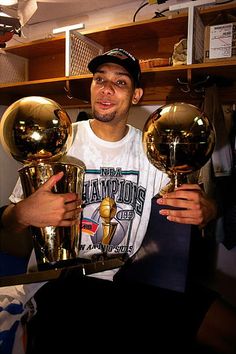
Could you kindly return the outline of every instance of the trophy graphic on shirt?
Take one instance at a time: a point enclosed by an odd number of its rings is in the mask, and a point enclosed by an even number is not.
[[[30,96],[18,100],[8,107],[3,116],[1,122],[0,136],[4,149],[16,160],[22,163],[23,167],[19,169],[19,174],[22,186],[24,197],[28,197],[43,184],[54,174],[63,171],[63,177],[52,189],[52,193],[60,193],[75,192],[82,198],[83,183],[85,168],[83,162],[74,158],[64,157],[72,142],[72,130],[71,121],[65,110],[58,104],[54,101],[44,97],[38,96]],[[60,265],[61,261],[70,261],[78,257],[79,251],[79,226],[75,225],[70,227],[56,227],[48,225],[47,227],[41,228],[31,227],[34,244],[35,252],[39,269],[49,268]]]
[[[108,197],[107,197],[102,200],[102,201],[99,209],[100,215],[103,221],[102,223],[103,231],[102,242],[101,240],[102,245],[109,245],[111,242],[116,230],[117,226],[117,222],[112,222],[112,220],[115,216],[117,211],[117,207],[115,202],[112,198]]]
[[[149,160],[153,165],[162,171],[167,173],[170,178],[170,183],[160,191],[160,195],[168,191],[172,191],[178,186],[187,182],[188,175],[198,170],[205,165],[211,156],[215,145],[215,134],[213,126],[206,115],[200,109],[193,105],[182,102],[178,102],[165,105],[159,108],[150,115],[145,124],[143,131],[143,141],[144,149]]]

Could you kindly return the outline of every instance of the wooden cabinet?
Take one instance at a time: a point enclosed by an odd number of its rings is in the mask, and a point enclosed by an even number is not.
[[[11,53],[28,59],[28,81],[11,83],[0,83],[0,104],[9,104],[24,96],[33,95],[41,95],[54,99],[65,107],[72,106],[82,107],[89,105],[89,90],[92,74],[87,74],[76,76],[65,77],[65,39],[63,35],[53,38],[31,42],[17,46],[10,47],[5,49],[6,53]],[[141,104],[159,104],[172,101],[186,101],[194,103],[199,100],[199,93],[188,91],[189,85],[194,87],[195,83],[209,79],[217,82],[220,86],[222,102],[228,103],[236,100],[235,82],[236,78],[236,60],[213,62],[188,65],[157,67],[142,70],[142,85],[144,89],[144,94]],[[170,58],[175,43],[187,36],[188,18],[186,13],[175,15],[155,19],[126,24],[94,32],[81,32],[86,36],[101,45],[107,50],[116,47],[121,47],[131,52],[140,59],[146,59],[158,57]],[[204,25],[212,23],[217,15],[236,15],[236,3],[220,5],[205,8],[200,11]],[[184,82],[190,84],[185,86],[177,82]]]

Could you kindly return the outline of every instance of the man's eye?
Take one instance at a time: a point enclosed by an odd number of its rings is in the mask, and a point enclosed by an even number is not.
[[[96,81],[98,83],[103,83],[104,82],[103,78],[99,77],[94,77],[94,81]]]
[[[127,83],[123,80],[119,80],[115,83],[119,86],[125,86],[126,84]]]

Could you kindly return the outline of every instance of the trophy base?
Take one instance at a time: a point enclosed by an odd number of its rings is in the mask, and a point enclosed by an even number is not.
[[[38,263],[37,266],[37,270],[40,271],[50,270],[57,269],[74,267],[82,265],[82,266],[92,264],[98,264],[98,262],[105,264],[109,264],[110,260],[113,260],[117,258],[121,260],[123,259],[123,260],[127,259],[127,258],[126,254],[114,255],[110,254],[105,254],[101,253],[103,254],[96,254],[91,257],[93,258],[83,258],[79,257],[71,259],[61,260],[54,262]]]
[[[38,271],[50,270],[76,266],[79,264],[84,264],[91,263],[91,261],[87,259],[81,258],[75,258],[73,259],[62,260],[55,262],[51,262],[39,263],[37,266]]]
[[[74,265],[67,263],[68,261],[63,262],[59,263],[60,267],[55,268],[55,264],[51,270],[50,268],[50,264],[45,265],[45,269],[42,264],[41,270],[28,272],[28,273],[14,275],[4,276],[0,277],[0,287],[5,286],[9,286],[13,285],[22,284],[41,282],[62,278],[72,275],[75,277],[79,277],[117,268],[119,268],[124,264],[126,255],[120,254],[121,255],[109,256],[103,258],[103,256],[99,258],[90,260],[82,258],[73,259]]]

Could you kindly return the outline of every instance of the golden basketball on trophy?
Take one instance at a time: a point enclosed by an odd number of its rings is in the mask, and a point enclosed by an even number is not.
[[[144,149],[149,160],[155,167],[168,174],[170,178],[170,183],[159,193],[162,194],[166,191],[173,191],[177,186],[187,182],[187,175],[198,170],[205,165],[211,156],[215,145],[215,133],[214,128],[207,116],[197,106],[182,102],[178,102],[165,105],[159,108],[151,114],[144,125],[143,134],[143,141]]]
[[[61,106],[51,99],[39,96],[30,96],[18,100],[7,108],[2,117],[0,125],[0,136],[3,147],[14,159],[20,162],[24,165],[19,171],[24,197],[27,197],[48,180],[52,175],[62,171],[64,172],[62,179],[57,183],[52,192],[59,193],[75,192],[82,197],[83,182],[85,169],[83,162],[74,158],[69,160],[65,155],[72,143],[72,127],[70,118],[66,111]],[[39,268],[44,264],[57,266],[59,261],[65,261],[77,258],[79,254],[79,227],[76,225],[71,227],[54,227],[50,226],[43,228],[31,227],[34,243],[36,256]]]

